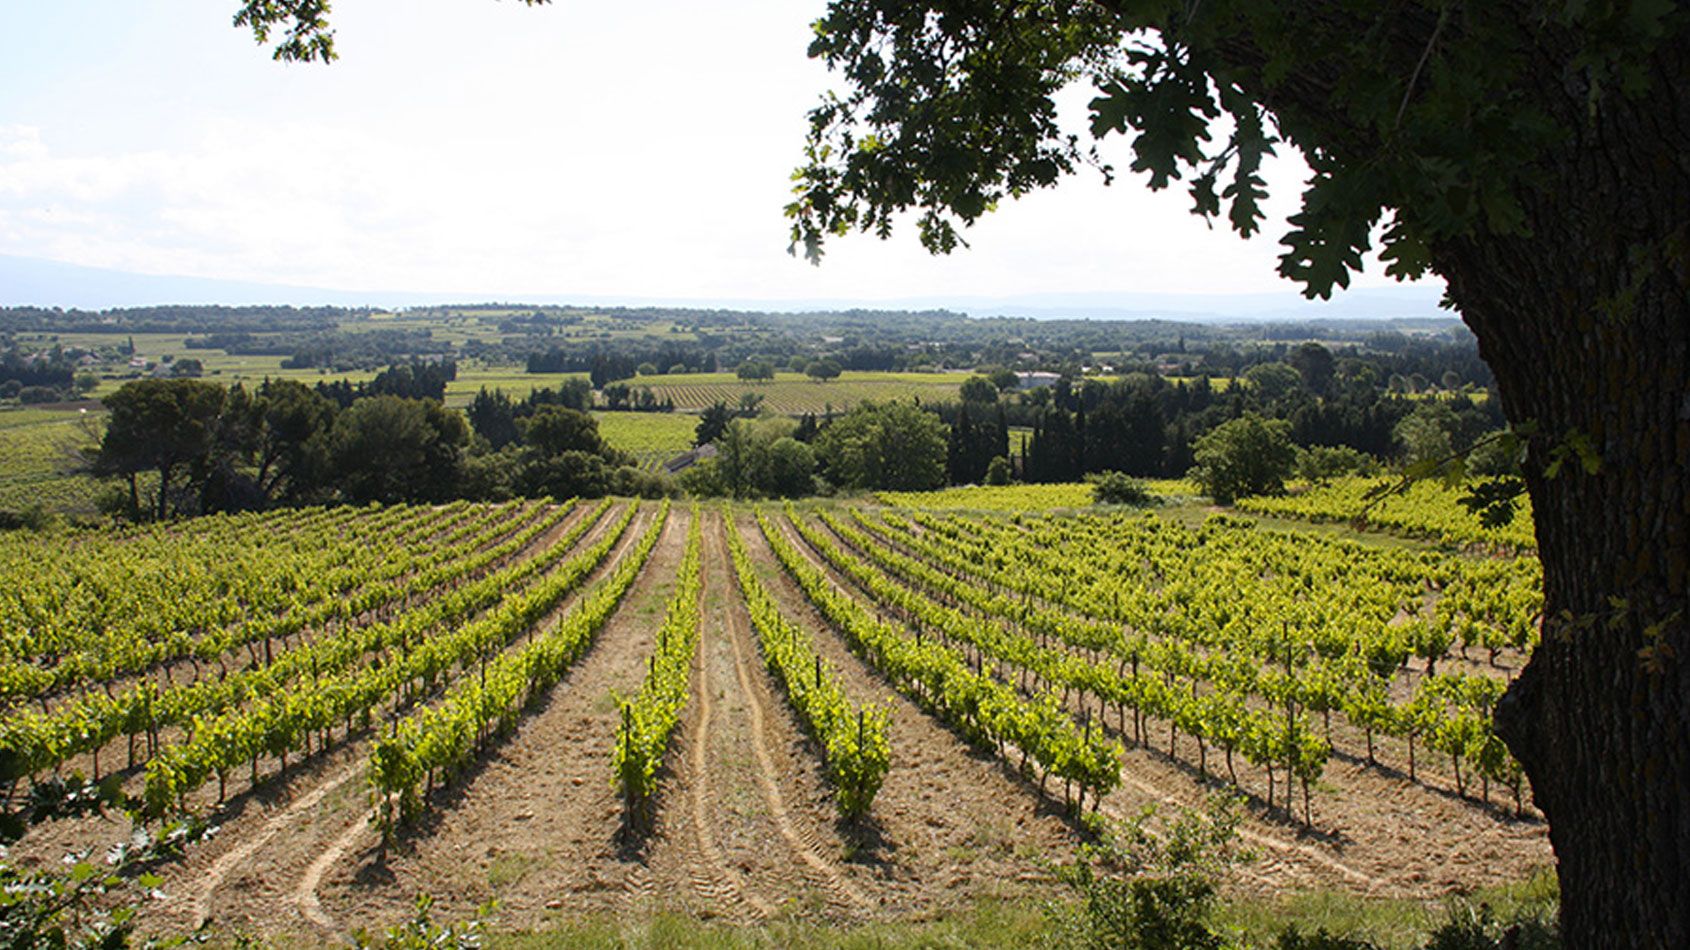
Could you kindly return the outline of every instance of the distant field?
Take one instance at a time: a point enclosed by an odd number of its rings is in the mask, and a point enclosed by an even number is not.
[[[445,399],[447,405],[460,408],[468,406],[480,389],[496,390],[501,389],[514,398],[523,398],[536,389],[555,388],[571,378],[586,378],[586,373],[555,373],[535,374],[527,373],[516,367],[467,367],[460,364],[457,378],[448,384]]]
[[[1212,391],[1223,392],[1229,389],[1233,383],[1233,379],[1229,377],[1209,377],[1209,383]],[[1196,382],[1201,377],[1165,376],[1164,380],[1171,384],[1190,385]]]
[[[642,468],[654,469],[666,461],[690,449],[699,421],[695,415],[671,413],[594,412],[600,434],[611,446],[631,453],[638,457]]]
[[[1000,512],[1039,511],[1085,508],[1094,505],[1094,489],[1091,483],[1025,484],[1002,486],[967,486],[927,492],[879,492],[876,496],[882,501],[893,506],[941,510],[967,510]],[[1141,482],[1151,494],[1171,499],[1189,498],[1201,495],[1197,487],[1185,479],[1146,479]]]
[[[80,462],[76,450],[96,441],[103,430],[103,413],[34,409],[0,411],[0,510],[16,511],[38,506],[44,510],[77,513],[92,513],[99,485],[89,476],[69,474]]]
[[[878,499],[894,506],[942,510],[967,510],[1000,512],[1041,511],[1090,507],[1093,503],[1094,487],[1088,483],[1059,483],[1055,484],[962,487],[926,492],[877,492]]]
[[[829,382],[819,382],[799,373],[778,373],[773,381],[752,383],[739,380],[733,373],[696,374],[640,377],[626,382],[633,386],[650,386],[659,397],[672,397],[678,409],[697,412],[719,401],[736,405],[744,393],[763,395],[762,407],[781,414],[823,413],[830,409],[841,412],[867,400],[917,399],[936,402],[958,399],[961,382],[970,376],[964,373],[904,373],[848,372]]]

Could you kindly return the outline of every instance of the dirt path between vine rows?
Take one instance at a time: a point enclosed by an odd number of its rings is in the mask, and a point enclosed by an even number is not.
[[[691,893],[680,908],[702,917],[824,916],[842,918],[866,915],[872,905],[838,864],[848,845],[834,827],[834,812],[819,760],[765,671],[751,638],[744,604],[734,583],[720,515],[707,514],[704,550],[705,611],[690,713],[670,760],[676,764],[663,799],[676,807],[660,810],[651,867],[658,881],[678,879],[679,864],[691,863]]]
[[[808,632],[822,660],[837,671],[853,703],[879,703],[890,711],[891,768],[873,804],[869,826],[855,834],[855,851],[844,864],[888,916],[925,915],[995,897],[1018,897],[1051,891],[1050,865],[1072,859],[1078,840],[1069,824],[1031,786],[993,756],[972,748],[944,725],[893,689],[890,683],[855,656],[780,565],[751,516],[735,519],[758,576],[790,620]]]
[[[316,907],[340,931],[354,923],[373,928],[387,927],[407,917],[416,894],[433,894],[441,919],[465,918],[486,901],[498,897],[500,926],[538,925],[575,892],[617,896],[622,879],[582,878],[615,858],[621,806],[610,784],[609,758],[619,709],[616,697],[637,691],[658,622],[684,547],[687,515],[680,507],[674,508],[648,563],[585,655],[521,720],[513,734],[498,741],[452,785],[434,794],[429,811],[384,853],[376,830],[343,830],[305,871],[294,890],[304,908],[312,905],[303,893],[315,872]],[[641,516],[598,575],[601,580],[638,539],[650,516]]]

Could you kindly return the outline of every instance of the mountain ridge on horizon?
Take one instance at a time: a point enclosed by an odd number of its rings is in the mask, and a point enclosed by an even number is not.
[[[60,307],[93,310],[166,305],[327,305],[390,308],[445,305],[497,300],[515,304],[699,308],[772,312],[834,312],[853,309],[916,311],[946,309],[977,317],[1022,317],[1034,319],[1169,320],[1206,323],[1415,318],[1456,319],[1452,313],[1440,307],[1441,291],[1426,285],[1350,289],[1327,301],[1309,301],[1290,288],[1282,292],[1225,294],[1077,291],[1008,295],[998,297],[929,295],[882,299],[667,298],[584,294],[519,295],[455,293],[348,291],[224,279],[143,274],[0,254],[0,306]]]

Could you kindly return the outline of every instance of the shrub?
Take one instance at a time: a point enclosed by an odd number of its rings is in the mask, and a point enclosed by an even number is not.
[[[1136,507],[1147,507],[1155,504],[1156,500],[1142,481],[1119,472],[1112,471],[1104,473],[1096,479],[1094,501],[1098,504],[1108,504],[1125,505]]]

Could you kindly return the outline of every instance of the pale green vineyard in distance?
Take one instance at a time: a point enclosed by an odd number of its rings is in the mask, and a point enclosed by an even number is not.
[[[875,496],[889,505],[936,510],[967,510],[1000,512],[1045,511],[1088,508],[1095,503],[1094,488],[1089,482],[1045,484],[1023,484],[1003,486],[967,486],[924,492],[878,492]],[[1194,498],[1201,493],[1196,486],[1184,479],[1145,479],[1140,482],[1152,495],[1173,501]]]
[[[1465,489],[1447,486],[1437,478],[1422,479],[1376,499],[1369,493],[1397,486],[1397,479],[1350,477],[1279,496],[1241,498],[1235,506],[1241,511],[1321,522],[1357,522],[1361,526],[1457,546],[1482,546],[1515,550],[1535,550],[1536,542],[1529,500],[1522,497],[1511,522],[1499,527],[1486,527],[1477,516],[1459,503]]]
[[[626,381],[631,387],[649,386],[660,401],[665,397],[672,398],[678,410],[699,411],[719,402],[734,406],[747,394],[761,396],[761,408],[782,414],[842,412],[864,401],[916,400],[934,403],[957,400],[962,382],[970,376],[964,373],[860,372],[845,372],[838,378],[823,383],[798,373],[780,372],[772,381],[746,382],[729,373],[642,376]]]
[[[617,412],[596,412],[592,415],[598,424],[600,436],[612,447],[636,455],[642,468],[651,469],[691,449],[699,420],[697,416],[681,413]]]
[[[94,500],[101,487],[92,477],[73,473],[83,464],[82,450],[96,444],[103,430],[103,412],[68,411],[30,408],[0,411],[0,510],[15,511],[38,507],[46,511],[89,513],[94,510]]]

